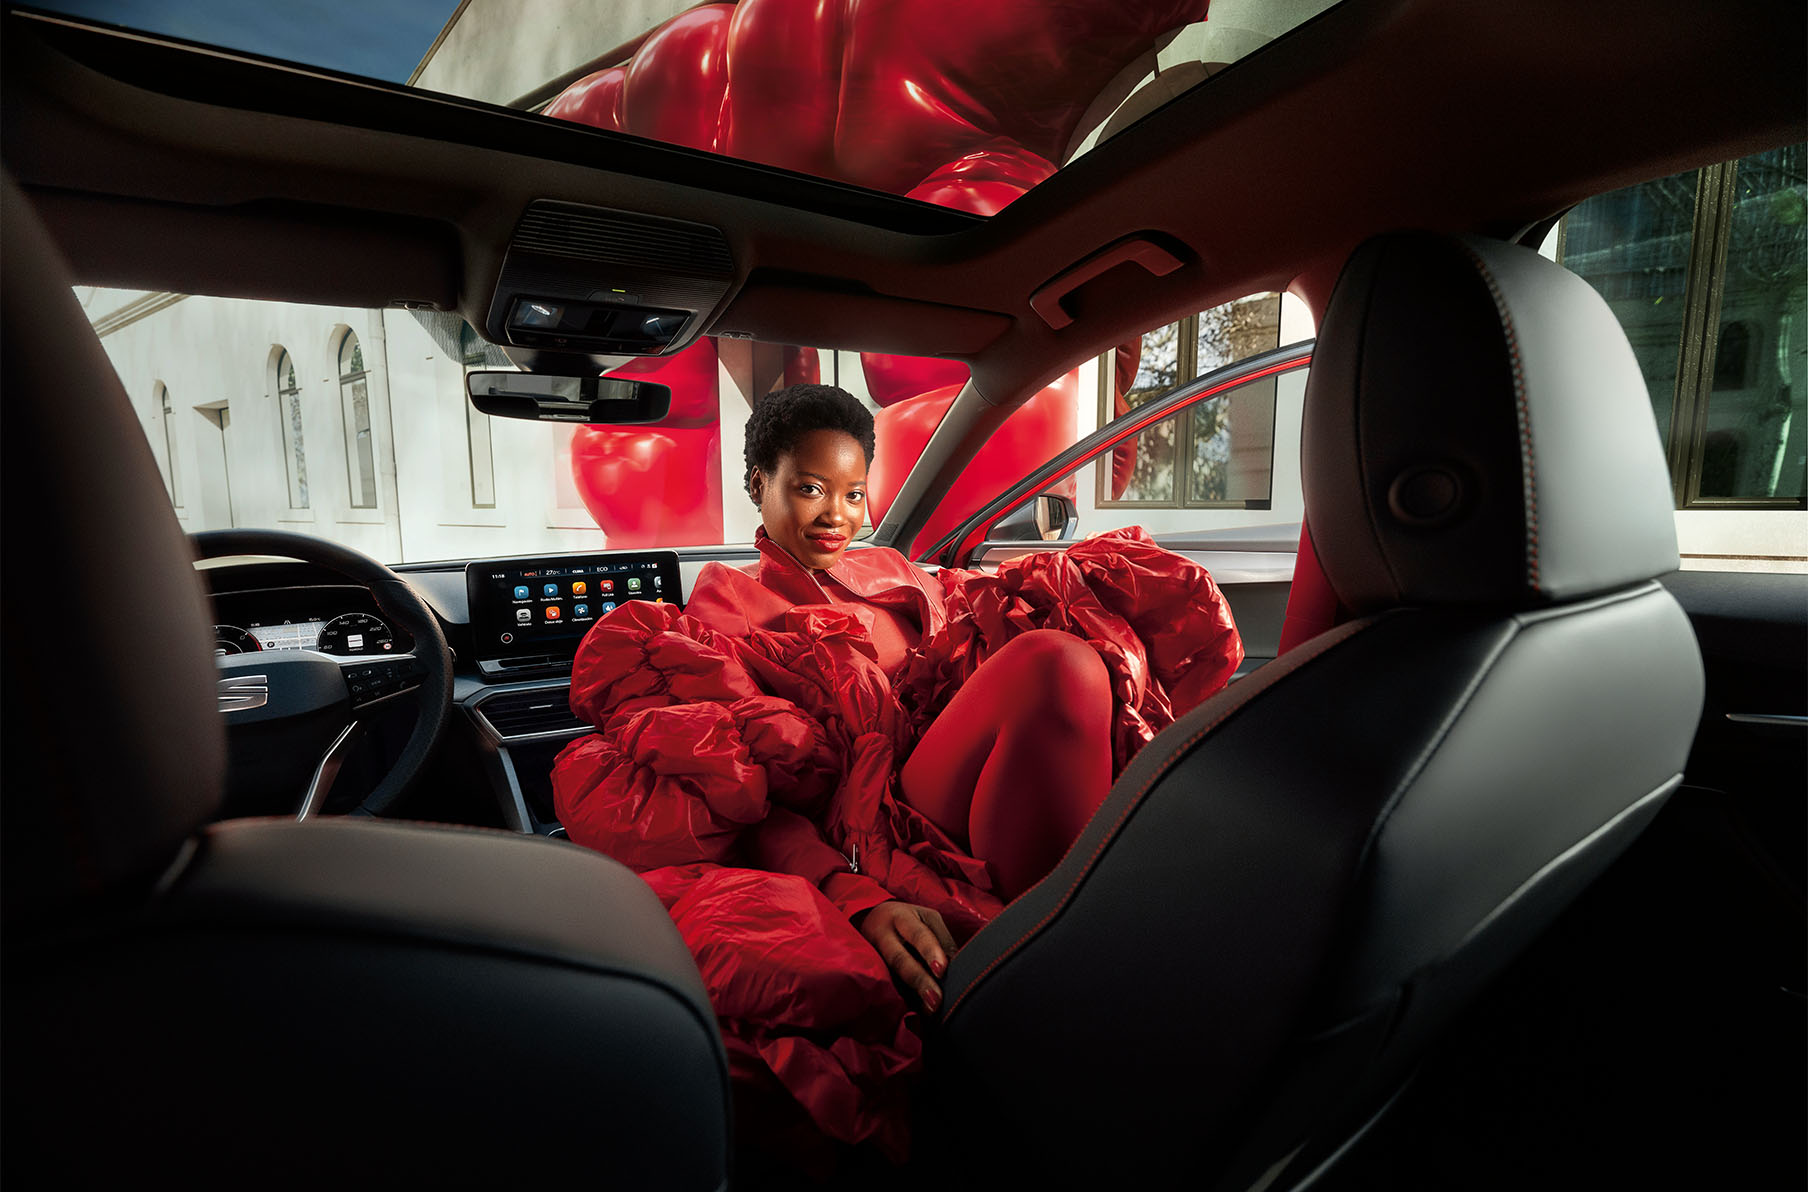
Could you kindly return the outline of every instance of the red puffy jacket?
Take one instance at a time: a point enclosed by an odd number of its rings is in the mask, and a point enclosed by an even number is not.
[[[965,854],[931,821],[897,797],[896,776],[916,740],[971,672],[1014,635],[1039,627],[1072,631],[1100,653],[1112,681],[1114,775],[1161,727],[1226,684],[1244,654],[1227,605],[1205,569],[1156,546],[1141,529],[1127,529],[1003,564],[996,576],[947,571],[932,577],[889,549],[850,551],[830,574],[871,606],[910,614],[922,639],[893,679],[879,666],[870,638],[871,608],[824,602],[813,575],[766,539],[755,575],[711,563],[702,571],[686,613],[664,604],[625,601],[586,636],[573,668],[572,709],[599,730],[562,751],[552,773],[557,812],[573,840],[631,865],[657,890],[699,962],[738,1077],[775,1076],[827,1135],[850,1143],[871,1139],[896,1156],[905,1148],[903,1094],[922,1057],[913,1012],[850,917],[893,898],[936,909],[962,943],[1002,909],[983,861]]]

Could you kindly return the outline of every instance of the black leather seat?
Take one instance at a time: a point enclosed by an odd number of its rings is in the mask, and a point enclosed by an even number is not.
[[[949,971],[935,1104],[952,1168],[1088,1186],[1279,1188],[1301,1183],[1382,1107],[1436,1031],[1627,846],[1678,784],[1703,701],[1701,662],[1687,618],[1654,578],[1679,566],[1668,480],[1640,370],[1612,313],[1584,282],[1526,249],[1476,239],[1397,233],[1368,242],[1351,256],[1324,317],[1306,398],[1303,450],[1307,523],[1330,586],[1357,616],[1236,683],[1163,733],[1137,758],[1061,866],[968,944]]]
[[[572,845],[502,833],[353,821],[238,821],[206,826],[221,802],[224,755],[206,604],[142,430],[29,204],[7,180],[3,191],[4,589],[4,1102],[6,1175],[69,1186],[202,1185],[581,1186],[720,1189],[729,1176],[729,1088],[723,1047],[696,966],[656,897],[623,866]]]

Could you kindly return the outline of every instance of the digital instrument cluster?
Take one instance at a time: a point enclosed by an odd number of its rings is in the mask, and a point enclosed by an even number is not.
[[[365,590],[350,588],[294,587],[214,594],[214,654],[220,656],[260,652],[310,650],[334,656],[381,657],[407,653],[413,642],[380,617]]]

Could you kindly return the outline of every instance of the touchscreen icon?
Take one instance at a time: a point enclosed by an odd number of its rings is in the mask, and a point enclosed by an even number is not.
[[[557,584],[548,583],[543,586],[542,590],[545,597],[556,597],[559,593],[559,589]]]
[[[655,575],[653,578],[653,582],[655,590],[661,589],[662,585],[662,577]]]
[[[516,585],[513,590],[513,595],[514,599],[528,599],[530,595],[530,589],[525,585]]]
[[[516,609],[516,620],[518,624],[525,624],[530,622],[531,618],[531,610],[526,608]]]
[[[586,581],[574,581],[571,586],[572,595],[586,595],[588,586]]]
[[[599,579],[599,591],[605,594],[612,593],[614,588],[614,581],[611,579]]]
[[[601,611],[606,614],[614,610],[617,606],[615,602],[609,601],[603,603],[601,606]]]
[[[638,592],[641,588],[641,581],[639,577],[629,577],[626,582],[628,592]]]
[[[545,619],[552,621],[560,619],[561,611],[558,606],[550,606],[545,609]]]
[[[585,617],[589,615],[588,605],[583,603],[577,603],[572,610],[575,617]]]

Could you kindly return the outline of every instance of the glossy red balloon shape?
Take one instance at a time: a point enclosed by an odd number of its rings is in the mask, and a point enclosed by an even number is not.
[[[835,159],[843,179],[894,193],[906,193],[933,172],[1000,137],[1048,162],[1062,161],[1084,114],[1120,71],[1156,46],[1163,35],[1204,17],[1209,0],[1068,0],[1059,4],[1043,0],[913,0],[909,3],[855,3],[843,44]]]
[[[654,427],[579,427],[572,440],[571,463],[574,483],[587,511],[608,536],[611,548],[720,543],[722,531],[718,365],[714,342],[703,340],[672,356],[637,359],[605,375],[657,381],[673,389],[669,416]],[[658,451],[669,452],[669,458],[657,458]]]
[[[672,392],[669,414],[656,425],[663,427],[695,427],[716,425],[719,413],[719,366],[714,341],[706,338],[669,357],[642,357],[609,371],[605,376],[649,380],[667,385]]]
[[[608,548],[644,548],[721,543],[723,531],[720,437],[718,426],[655,428],[580,426],[574,430],[571,455],[574,481],[590,515],[608,535]]]
[[[911,357],[863,351],[860,357],[868,392],[875,403],[884,408],[950,385],[959,388],[969,376],[969,368],[963,362],[933,357]]]
[[[1034,468],[1075,442],[1078,370],[1073,370],[1032,397],[1006,420],[962,471],[906,553],[913,558]],[[876,452],[868,477],[869,519],[880,521],[961,386],[947,386],[880,411],[876,417]],[[1048,490],[1072,497],[1075,487],[1070,479]]]
[[[577,122],[612,131],[623,131],[621,106],[627,71],[626,66],[616,66],[589,75],[568,87],[543,109],[543,115]]]
[[[785,348],[783,380],[785,386],[800,384],[821,384],[821,372],[818,348],[805,346],[801,347],[794,346]]]
[[[1140,338],[1118,345],[1113,354],[1113,419],[1129,412],[1130,408],[1126,396],[1132,387],[1139,367],[1141,354],[1141,342]],[[1118,443],[1112,450],[1111,500],[1121,500],[1133,477],[1136,460],[1142,444],[1141,433]]]
[[[622,131],[667,143],[708,151],[721,151],[721,114],[728,83],[728,33],[735,5],[713,4],[684,11],[656,29],[628,63],[621,110]]]
[[[723,111],[723,151],[740,158],[823,177],[840,178],[833,154],[835,128],[840,115],[841,63],[849,14],[846,0],[743,0],[736,8],[729,35],[728,50],[733,76]]]
[[[1044,158],[1000,138],[936,168],[907,192],[907,197],[988,216],[995,214],[1019,196],[1056,172],[1056,167]]]

